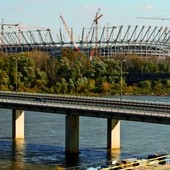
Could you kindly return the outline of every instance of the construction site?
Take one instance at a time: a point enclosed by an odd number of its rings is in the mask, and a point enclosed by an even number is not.
[[[0,43],[0,51],[7,53],[14,53],[30,51],[34,50],[38,50],[49,53],[53,56],[60,56],[62,48],[70,48],[78,52],[82,52],[91,58],[95,55],[98,55],[104,57],[112,57],[118,54],[136,54],[140,56],[150,56],[165,57],[170,56],[170,30],[168,27],[148,26],[142,25],[144,26],[130,26],[132,25],[124,26],[123,25],[117,26],[115,25],[111,26],[107,25],[102,27],[99,26],[99,22],[103,15],[100,13],[102,9],[98,9],[93,19],[90,27],[88,28],[83,27],[79,36],[79,38],[75,38],[74,29],[69,27],[63,16],[60,15],[60,18],[63,24],[64,29],[59,29],[55,36],[53,35],[51,30],[47,28],[25,28],[20,24],[12,24],[4,23],[4,20],[2,20],[1,28]],[[165,19],[163,18],[138,18],[141,19]]]

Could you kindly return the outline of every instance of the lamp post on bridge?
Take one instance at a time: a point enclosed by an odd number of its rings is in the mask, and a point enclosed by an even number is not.
[[[15,82],[15,90],[17,93],[18,87],[18,59],[21,59],[19,58],[15,58],[15,67],[16,71],[14,72],[16,72],[15,77],[16,81]]]
[[[120,63],[120,103],[122,100],[122,68],[123,62],[126,62],[126,60],[118,60]]]

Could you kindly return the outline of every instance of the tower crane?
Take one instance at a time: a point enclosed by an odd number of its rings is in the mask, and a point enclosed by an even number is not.
[[[99,12],[97,12],[94,20],[95,26],[96,37],[95,38],[96,44],[97,46],[98,38],[98,20],[104,15],[102,14],[98,16]],[[99,10],[100,12],[100,9]]]
[[[85,39],[85,42],[87,42],[91,32],[95,24],[95,51],[93,48],[90,52],[90,61],[95,53],[97,56],[97,50],[98,36],[98,20],[104,15],[102,14],[99,15],[99,13],[101,9],[99,8],[97,12],[96,13],[95,17],[89,30]]]
[[[89,30],[85,39],[86,43],[87,42],[91,32],[94,26],[95,23],[97,25],[98,24],[98,20],[102,17],[102,13],[100,16],[99,13],[101,9],[99,8],[96,14],[91,26]],[[97,26],[96,28],[98,29]],[[98,15],[99,15],[99,16],[98,17]]]
[[[98,21],[103,15],[102,14],[98,16],[98,13],[96,13],[96,16],[94,21],[95,23],[95,30],[96,36],[95,34],[96,38],[95,36],[95,43],[96,41],[95,46],[96,54],[97,56],[98,50],[97,51],[98,45]]]
[[[70,30],[65,21],[62,15],[60,15],[60,17],[67,32],[69,37],[70,37],[70,39],[74,46],[77,52],[81,51],[80,50],[75,42],[73,38],[73,34]]]

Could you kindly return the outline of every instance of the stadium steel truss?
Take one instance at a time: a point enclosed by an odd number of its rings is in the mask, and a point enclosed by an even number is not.
[[[148,26],[126,26],[120,25],[122,26],[114,26],[110,27],[106,26],[107,27],[98,28],[98,32],[96,33],[95,27],[90,30],[86,28],[83,29],[79,38],[73,40],[73,30],[71,31],[72,37],[71,39],[66,37],[63,29],[60,29],[57,35],[53,36],[51,29],[42,30],[38,30],[32,31],[33,30],[23,31],[21,30],[17,31],[1,32],[0,38],[1,42],[1,46],[0,47],[1,51],[11,53],[22,52],[34,50],[38,50],[51,53],[52,55],[57,56],[61,54],[61,49],[66,47],[74,49],[78,48],[80,51],[85,53],[89,56],[91,51],[95,49],[99,55],[109,57],[121,53],[133,54],[137,54],[143,56],[159,56],[161,57],[170,56],[170,31],[168,27]]]

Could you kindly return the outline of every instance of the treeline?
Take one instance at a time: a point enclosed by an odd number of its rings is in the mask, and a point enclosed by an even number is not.
[[[36,51],[10,55],[2,53],[0,55],[0,90],[7,91],[13,91],[43,93],[71,94],[94,95],[111,95],[120,94],[120,87],[122,90],[122,94],[136,94],[141,95],[145,94],[170,95],[170,79],[166,80],[161,79],[156,81],[148,80],[143,81],[133,84],[127,84],[125,74],[139,73],[143,74],[148,73],[170,73],[170,58],[159,59],[158,57],[142,57],[135,55],[118,55],[111,58],[94,57],[90,62],[89,58],[82,53],[73,51],[69,49],[63,49],[60,57],[51,57],[49,54]]]

